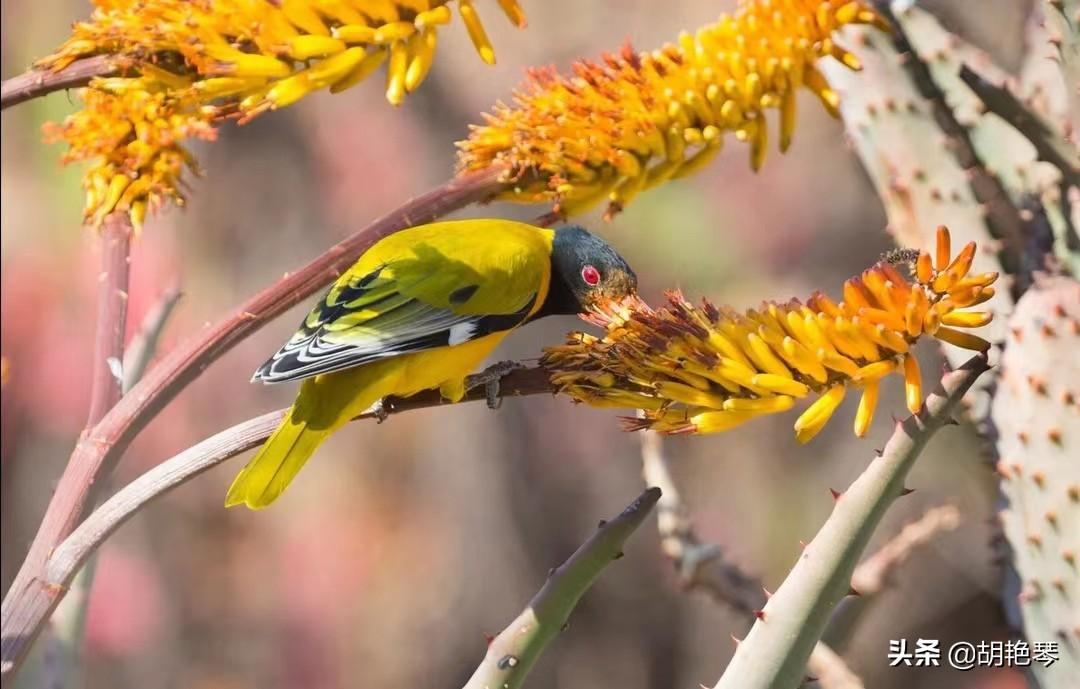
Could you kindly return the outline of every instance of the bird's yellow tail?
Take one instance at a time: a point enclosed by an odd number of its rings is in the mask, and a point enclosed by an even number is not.
[[[295,414],[289,413],[280,425],[255,456],[235,478],[227,494],[226,507],[245,504],[253,510],[268,507],[286,488],[318,447],[330,434],[330,430],[309,428],[308,423],[297,419]]]
[[[280,425],[255,456],[236,477],[227,494],[226,507],[245,504],[252,509],[265,508],[281,495],[322,442],[354,416],[362,412],[395,389],[397,381],[391,361],[377,363],[311,378],[304,381],[294,404]]]

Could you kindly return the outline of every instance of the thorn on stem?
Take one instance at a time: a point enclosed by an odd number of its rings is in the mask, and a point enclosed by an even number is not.
[[[900,493],[900,497],[903,497],[911,494],[915,492],[915,489],[907,487],[903,487]]]
[[[834,501],[838,501],[842,497],[843,493],[834,489],[830,487],[829,490],[832,497]]]
[[[766,617],[765,611],[761,609],[758,609],[753,611],[754,616],[759,620],[764,621]]]

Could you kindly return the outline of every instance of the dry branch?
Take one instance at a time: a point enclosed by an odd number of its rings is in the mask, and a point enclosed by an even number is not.
[[[941,532],[954,530],[960,522],[959,509],[954,505],[941,505],[928,510],[918,519],[908,524],[895,536],[873,554],[862,561],[855,569],[851,579],[851,587],[864,597],[878,594],[888,586],[890,575],[918,549],[929,542]]]
[[[85,86],[94,78],[110,76],[124,72],[128,67],[125,60],[114,56],[100,55],[78,60],[60,70],[31,69],[17,76],[4,80],[0,86],[0,110],[60,90]]]

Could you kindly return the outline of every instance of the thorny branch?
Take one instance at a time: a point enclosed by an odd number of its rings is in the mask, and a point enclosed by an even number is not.
[[[563,629],[576,604],[608,564],[621,557],[625,542],[646,518],[661,496],[661,489],[653,487],[647,489],[617,517],[601,524],[594,534],[561,565],[551,571],[547,580],[522,613],[491,641],[483,660],[467,683],[464,689],[515,689],[520,686],[534,663],[550,641]]]
[[[934,392],[928,397],[920,413],[896,424],[896,429],[883,450],[836,500],[832,514],[807,546],[784,582],[771,597],[748,635],[741,643],[715,689],[780,689],[798,686],[804,675],[807,660],[822,634],[835,605],[851,592],[850,583],[858,558],[889,507],[899,497],[905,494],[904,482],[911,468],[934,433],[944,425],[954,423],[952,415],[975,380],[989,368],[985,355],[978,355],[956,370],[945,375]]]

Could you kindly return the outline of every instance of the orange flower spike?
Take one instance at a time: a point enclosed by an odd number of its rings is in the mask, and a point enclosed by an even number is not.
[[[969,242],[946,269],[935,278],[931,285],[932,289],[940,294],[948,293],[969,272],[976,250],[975,242]]]
[[[929,284],[933,277],[934,272],[932,260],[929,254],[921,251],[916,262],[916,275],[917,279],[920,284]]]
[[[951,250],[951,238],[948,228],[944,226],[938,226],[936,234],[936,269],[939,273],[945,271],[950,262],[952,257]]]
[[[698,170],[717,154],[727,132],[749,145],[751,168],[761,168],[770,142],[766,110],[779,109],[779,147],[783,152],[790,144],[795,124],[796,91],[804,86],[815,92],[830,111],[835,112],[839,99],[813,64],[830,56],[855,69],[854,57],[834,43],[832,34],[846,24],[882,23],[867,2],[840,3],[797,0],[740,0],[735,12],[658,50],[636,53],[627,47],[616,55],[604,54],[601,62],[581,61],[565,76],[552,70],[533,70],[524,86],[514,94],[514,105],[497,104],[485,124],[474,128],[467,140],[460,142],[460,168],[466,172],[500,165],[507,167],[506,180],[518,182],[502,198],[529,203],[549,198],[561,215],[580,211],[606,198],[609,215],[619,211],[641,191]],[[628,153],[636,159],[626,167]]]

